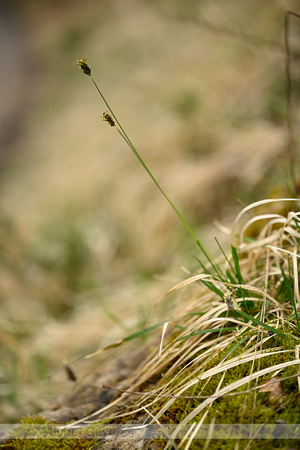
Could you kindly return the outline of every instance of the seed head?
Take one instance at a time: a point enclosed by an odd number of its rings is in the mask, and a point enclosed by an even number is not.
[[[74,371],[70,366],[66,364],[64,367],[67,377],[70,381],[76,382],[77,381],[77,377]]]
[[[106,121],[111,126],[115,126],[115,122],[112,117],[110,113],[107,111],[105,112],[103,112],[102,117],[101,115],[103,121]]]
[[[84,59],[78,59],[76,62],[76,63],[82,70],[86,75],[91,76],[91,69],[88,65],[86,60]]]
[[[224,291],[224,299],[226,303],[228,309],[236,310],[240,310],[240,308],[236,300],[236,291],[235,289],[231,287],[227,288],[225,286]]]

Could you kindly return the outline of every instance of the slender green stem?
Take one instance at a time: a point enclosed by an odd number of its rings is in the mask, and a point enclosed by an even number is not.
[[[106,100],[104,96],[92,76],[90,76],[90,77],[102,99],[109,110],[115,121],[118,125],[124,136],[126,141],[130,146],[133,151],[138,158],[139,158],[139,156],[136,150],[131,143],[131,142],[125,131],[118,120],[116,116],[112,110],[110,106]]]
[[[162,194],[166,199],[187,230],[196,243],[206,256],[206,258],[208,254],[192,229],[185,220],[181,214],[167,195],[162,188],[136,149],[128,136],[108,103],[105,98],[92,76],[90,77],[101,97],[111,114],[118,126],[117,130],[121,136],[125,141],[149,175],[154,183]]]
[[[285,61],[286,85],[286,110],[287,116],[288,138],[288,151],[291,181],[292,185],[292,196],[295,197],[297,196],[296,161],[295,160],[295,143],[294,130],[292,118],[292,91],[291,68],[291,58],[289,40],[289,36],[290,16],[293,16],[299,19],[300,15],[291,11],[287,11],[285,17],[284,37],[285,53],[286,56]]]

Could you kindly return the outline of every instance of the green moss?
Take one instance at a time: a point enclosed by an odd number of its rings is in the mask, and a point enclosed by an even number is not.
[[[203,424],[210,424],[213,420],[216,425],[221,424],[274,424],[279,420],[283,420],[288,424],[294,424],[299,423],[299,409],[297,405],[299,398],[295,366],[290,366],[275,376],[281,378],[280,387],[283,397],[279,398],[270,396],[270,392],[258,392],[256,379],[242,386],[236,392],[240,391],[241,395],[223,396],[212,402]],[[292,350],[288,352],[271,355],[251,362],[243,363],[226,371],[222,384],[222,388],[235,382],[241,378],[257,371],[270,367],[270,372],[258,380],[260,385],[267,381],[273,374],[271,370],[272,366],[295,359],[295,339],[288,335],[287,339],[281,339],[276,336],[262,345],[262,349],[272,348],[274,346],[284,346],[284,350]],[[172,404],[160,419],[160,423],[171,424],[178,424],[194,410],[204,400],[180,398]],[[215,392],[223,374],[217,374],[209,379],[201,381],[185,392],[184,396],[212,396]],[[254,440],[255,448],[271,449],[276,448],[295,448],[295,441],[279,440]],[[209,449],[233,449],[237,441],[221,440],[212,440],[209,445]],[[218,365],[233,345],[232,345],[209,360],[205,367],[205,371]],[[204,448],[206,442],[202,440],[194,440],[190,449]],[[237,357],[244,351],[244,346],[240,345],[233,350],[229,357]],[[177,384],[187,378],[187,371],[179,377],[172,381],[172,377],[165,381]],[[203,418],[204,410],[192,420],[198,423]],[[156,440],[160,448],[164,448],[166,440]],[[239,448],[245,448],[249,440],[241,440]],[[157,410],[161,409],[166,401],[162,401],[157,405]],[[249,389],[250,393],[245,394]]]
[[[11,438],[5,443],[0,445],[0,449],[11,450],[41,450],[45,449],[76,450],[83,450],[81,449],[91,450],[98,446],[98,441],[94,438],[95,434],[95,426],[90,426],[83,428],[85,429],[74,430],[74,433],[70,434],[70,430],[63,429],[59,430],[59,425],[55,425],[40,417],[37,416],[33,417],[29,416],[20,420],[20,425],[14,430]],[[26,439],[24,439],[24,435],[26,435]],[[90,440],[89,436],[93,437]]]

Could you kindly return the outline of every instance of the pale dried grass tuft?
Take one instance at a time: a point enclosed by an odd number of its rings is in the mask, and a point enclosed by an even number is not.
[[[206,271],[190,277],[172,288],[160,301],[184,288],[195,286],[192,294],[178,306],[174,314],[162,323],[151,346],[147,346],[148,355],[141,366],[137,368],[113,402],[83,420],[90,422],[96,419],[124,420],[139,416],[147,422],[160,424],[163,429],[166,415],[178,400],[198,400],[197,406],[184,411],[176,429],[168,438],[168,443],[172,442],[186,423],[196,420],[198,423],[190,428],[190,435],[186,434],[178,447],[189,448],[194,436],[207,416],[215,401],[227,396],[244,395],[246,408],[247,394],[259,391],[267,375],[277,383],[279,374],[284,378],[287,367],[295,367],[295,376],[299,385],[299,342],[299,325],[297,311],[300,306],[298,273],[300,226],[300,213],[295,211],[299,201],[295,198],[257,202],[247,207],[237,216],[232,229],[232,241],[238,256],[238,267],[233,253],[223,257],[223,262],[218,265],[218,274],[207,266]],[[276,334],[295,341],[294,349],[285,348],[282,344],[269,346],[269,342]],[[245,365],[252,368],[246,372],[240,371],[240,378],[224,383],[224,379],[229,371]],[[205,388],[218,375],[213,395],[203,395]],[[279,294],[283,288],[288,289],[287,283],[291,283],[289,293],[283,302]],[[286,361],[274,364],[274,355],[289,355]],[[248,315],[238,315],[244,310]],[[264,362],[264,368],[260,368],[260,362]],[[253,319],[245,320],[245,316]],[[120,340],[117,345],[124,344]],[[223,280],[219,274],[224,274]],[[211,361],[217,362],[211,366]],[[292,292],[294,300],[290,297]]]

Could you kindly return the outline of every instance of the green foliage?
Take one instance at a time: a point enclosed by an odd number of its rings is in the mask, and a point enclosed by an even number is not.
[[[276,329],[272,327],[249,315],[242,311],[239,311],[238,314],[239,314],[244,318],[251,321],[253,323],[261,326],[267,330],[274,333],[283,338],[287,337],[285,335],[285,334]]]
[[[46,450],[50,449],[75,450],[93,450],[98,444],[97,439],[91,439],[79,438],[80,432],[74,432],[74,438],[70,437],[69,430],[59,429],[59,425],[55,426],[48,421],[38,416],[34,417],[28,416],[20,421],[20,426],[14,429],[13,433],[10,439],[0,446],[0,449],[7,450]],[[87,427],[85,430],[86,435],[93,431]]]

